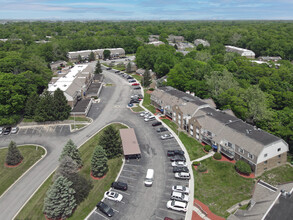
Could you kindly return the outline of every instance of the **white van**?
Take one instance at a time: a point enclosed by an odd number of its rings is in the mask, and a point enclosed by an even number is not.
[[[152,185],[154,178],[154,170],[152,169],[148,169],[147,172],[146,177],[144,182],[145,186],[152,186]]]

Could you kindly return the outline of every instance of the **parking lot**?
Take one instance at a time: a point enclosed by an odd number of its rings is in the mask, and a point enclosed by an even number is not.
[[[103,201],[112,208],[115,214],[111,219],[163,219],[167,217],[178,220],[181,219],[185,219],[185,213],[171,210],[166,207],[166,205],[170,198],[172,191],[172,186],[176,185],[180,185],[188,187],[188,180],[181,180],[175,179],[170,159],[167,155],[167,150],[180,150],[180,146],[174,138],[165,140],[161,140],[160,135],[170,132],[167,131],[158,133],[156,129],[162,126],[152,127],[152,125],[155,121],[144,122],[144,118],[140,117],[138,113],[134,113],[139,120],[143,122],[144,128],[144,132],[149,135],[158,143],[155,147],[160,147],[163,155],[159,155],[162,171],[160,174],[157,167],[150,167],[150,166],[148,161],[155,157],[158,157],[158,152],[155,152],[150,149],[150,143],[138,138],[139,143],[142,153],[142,158],[140,159],[126,160],[122,172],[117,181],[128,183],[128,187],[127,191],[123,191],[110,189],[123,195],[123,199],[121,202],[117,202],[106,199]],[[144,179],[148,168],[154,168],[155,172],[153,185],[150,187],[144,187]],[[104,214],[96,209],[88,219],[110,219]]]

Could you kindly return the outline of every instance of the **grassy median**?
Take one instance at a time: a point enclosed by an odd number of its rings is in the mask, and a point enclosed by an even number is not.
[[[79,204],[74,213],[69,219],[84,219],[91,211],[95,206],[103,197],[104,192],[110,188],[111,184],[115,179],[121,167],[122,163],[122,157],[112,159],[108,161],[109,170],[105,178],[98,180],[93,180],[90,176],[90,167],[91,159],[94,149],[98,142],[103,130],[97,134],[89,140],[83,145],[79,149],[84,165],[80,171],[79,171],[81,175],[90,180],[92,179],[93,187],[88,196],[81,204]],[[16,219],[27,219],[34,220],[45,219],[44,215],[42,211],[43,206],[43,202],[47,191],[52,183],[52,176],[47,179],[37,192],[30,200],[17,216]],[[114,124],[114,127],[118,129],[123,128],[127,128],[123,125],[119,124]]]
[[[0,195],[2,195],[19,177],[24,173],[34,164],[45,154],[45,150],[41,147],[39,147],[31,145],[26,145],[28,146],[19,146],[18,148],[23,156],[24,158],[21,164],[20,164],[16,167],[11,167],[11,168],[4,166],[5,161],[8,149],[8,148],[1,149],[0,152],[0,177],[1,175],[0,182]]]

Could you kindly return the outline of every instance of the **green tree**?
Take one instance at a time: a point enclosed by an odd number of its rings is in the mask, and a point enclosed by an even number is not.
[[[39,99],[39,95],[36,93],[32,93],[28,98],[27,103],[26,101],[25,112],[25,117],[28,118],[33,118],[35,115],[35,111],[38,105]]]
[[[68,118],[70,114],[71,108],[68,104],[67,100],[63,92],[63,91],[58,88],[58,89],[54,91],[53,102],[53,107],[55,112],[54,117],[55,115],[55,120],[64,120]]]
[[[17,147],[15,142],[11,141],[8,147],[8,151],[6,157],[6,164],[9,165],[13,166],[19,164],[23,159],[23,157]]]
[[[99,141],[99,145],[103,147],[105,149],[108,159],[110,159],[118,156],[122,154],[122,145],[119,133],[120,132],[111,125],[107,127],[106,127]]]
[[[71,177],[75,176],[78,172],[78,166],[77,164],[70,156],[66,155],[60,160],[60,163],[56,171],[54,176],[54,180],[55,180],[60,176],[62,176],[66,178],[71,181]]]
[[[250,165],[242,160],[238,160],[235,164],[235,166],[236,170],[244,174],[245,174],[249,175],[252,171]]]
[[[129,61],[126,67],[126,73],[131,73],[131,63]]]
[[[71,139],[70,138],[64,147],[60,156],[59,161],[61,161],[63,157],[68,156],[72,158],[76,163],[79,168],[83,166],[83,163],[80,154],[79,149],[78,151],[77,147]]]
[[[40,100],[38,103],[37,107],[35,111],[35,115],[34,120],[39,122],[50,121],[54,121],[55,119],[54,100],[52,95],[47,91],[46,91],[40,96]]]
[[[110,58],[111,52],[110,50],[104,50],[103,52],[103,56],[105,60]]]
[[[96,64],[96,65],[95,69],[94,74],[101,74],[103,71],[101,67],[100,61],[98,60]]]
[[[79,63],[83,62],[83,60],[81,56],[82,55],[78,55],[78,61]]]
[[[108,169],[107,161],[108,161],[105,150],[104,151],[103,147],[98,145],[95,149],[91,160],[91,174],[95,177],[101,177],[105,175],[107,173]]]
[[[94,61],[96,58],[95,54],[92,52],[91,52],[88,59],[90,60],[88,61]]]
[[[146,70],[145,71],[143,75],[142,81],[142,85],[145,87],[148,87],[151,83],[151,78],[149,70],[148,69]]]
[[[72,187],[73,183],[62,176],[60,176],[55,180],[53,184],[47,192],[44,201],[43,211],[47,217],[47,218],[52,219],[65,219],[71,216],[73,212],[73,211],[77,205],[76,203],[75,196],[74,198],[75,191]]]

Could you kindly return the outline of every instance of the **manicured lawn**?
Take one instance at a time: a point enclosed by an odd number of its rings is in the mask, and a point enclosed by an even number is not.
[[[86,122],[90,122],[90,120],[88,118],[84,117],[77,117],[71,116],[67,119],[70,120],[72,120]]]
[[[137,112],[141,112],[145,110],[142,108],[143,107],[137,106],[132,108],[131,107],[132,111]]]
[[[169,127],[177,134],[178,134],[178,126],[173,122],[168,119],[162,119],[163,122]]]
[[[200,173],[194,170],[194,177],[195,183],[194,190],[194,197],[202,202],[209,207],[211,211],[217,215],[224,217],[230,216],[226,210],[235,204],[244,200],[251,198],[251,194],[254,184],[253,179],[250,179],[239,176],[235,170],[233,164],[225,162],[216,161],[210,158],[201,162],[206,165],[208,169],[208,173]]]
[[[5,166],[4,165],[8,149],[8,148],[1,149],[0,152],[0,177],[1,175],[0,182],[0,195],[2,195],[5,191],[7,189],[25,172],[36,162],[45,154],[45,150],[43,148],[31,145],[27,146],[19,146],[18,148],[23,156],[25,158],[24,159],[21,164],[20,163],[17,167],[9,168]]]
[[[144,90],[144,93],[143,106],[153,113],[154,113],[156,112],[155,107],[150,104],[151,103],[150,98],[150,94],[146,93],[147,90]]]
[[[259,179],[260,179],[266,182],[275,186],[281,184],[288,182],[292,182],[293,180],[293,167],[287,164],[284,165],[265,172]]]
[[[83,168],[78,172],[86,178],[92,181],[93,187],[88,196],[76,209],[72,217],[68,219],[84,219],[91,211],[95,206],[103,197],[104,192],[110,188],[111,184],[115,179],[121,167],[122,163],[122,157],[112,159],[108,161],[109,170],[105,178],[98,180],[93,180],[90,176],[90,166],[92,154],[94,149],[97,144],[102,132],[99,133],[86,142],[86,143],[79,148],[84,164]],[[46,193],[48,189],[52,183],[52,178],[50,177],[31,199],[24,208],[20,212],[16,219],[37,219],[45,219],[45,218],[42,212],[43,203]],[[118,129],[126,127],[124,125],[118,124],[113,125]]]
[[[131,74],[131,76],[137,80],[137,81],[141,83],[142,76],[135,74]]]

